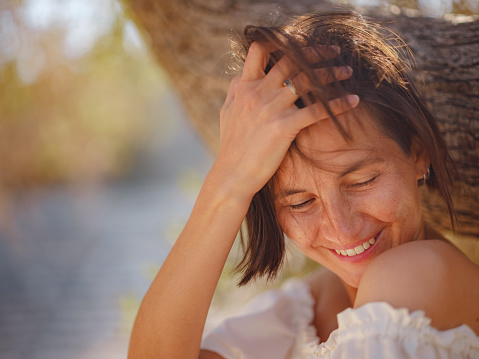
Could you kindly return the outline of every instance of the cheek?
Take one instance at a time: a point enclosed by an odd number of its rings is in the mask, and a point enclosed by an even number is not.
[[[314,246],[315,238],[317,238],[318,230],[317,220],[315,221],[312,214],[291,215],[283,212],[278,217],[279,222],[285,234],[295,245],[299,249],[303,251],[312,246]]]
[[[375,217],[386,222],[394,222],[398,224],[405,222],[415,221],[419,215],[420,217],[421,207],[417,183],[409,178],[398,175],[393,175],[385,178],[381,187],[371,193],[364,205],[368,205],[370,209],[368,212]]]
[[[348,201],[353,212],[351,218],[356,218],[360,226],[374,227],[374,223],[389,223],[402,231],[396,233],[404,233],[404,228],[416,228],[421,219],[421,207],[417,182],[413,176],[401,174],[397,173],[385,174],[377,186],[364,194],[351,196]],[[321,245],[321,214],[315,210],[305,213],[291,215],[286,208],[277,211],[280,224],[284,232],[297,248],[305,253]]]

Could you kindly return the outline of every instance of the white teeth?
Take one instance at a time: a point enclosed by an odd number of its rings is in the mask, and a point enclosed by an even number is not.
[[[354,248],[355,253],[358,254],[363,253],[365,250],[363,246],[364,245],[358,245],[358,246]]]
[[[340,249],[342,250],[335,249],[336,253],[345,256],[349,256],[351,257],[362,253],[366,250],[370,248],[375,242],[375,238],[372,238],[362,244],[357,246],[352,249],[348,249],[346,250]]]

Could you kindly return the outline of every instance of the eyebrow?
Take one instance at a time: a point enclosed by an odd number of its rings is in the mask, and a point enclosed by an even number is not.
[[[341,178],[364,167],[377,163],[381,163],[385,160],[379,157],[375,157],[373,158],[369,157],[362,160],[358,161],[354,163],[341,173],[339,177]]]
[[[355,162],[351,165],[344,171],[340,173],[339,177],[341,178],[364,167],[377,163],[381,163],[385,160],[377,156],[373,158],[369,157]],[[284,198],[295,194],[307,192],[306,189],[297,188],[297,189],[292,188],[290,189],[283,190],[274,195],[273,200],[274,201],[280,198]]]
[[[280,198],[284,198],[295,194],[307,192],[306,191],[305,189],[288,189],[290,190],[285,190],[278,192],[275,196],[274,194],[273,201],[274,201]]]

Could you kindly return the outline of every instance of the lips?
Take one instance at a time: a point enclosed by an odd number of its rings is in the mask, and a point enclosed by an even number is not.
[[[368,250],[375,243],[377,235],[376,236],[353,248],[347,249],[346,250],[342,249],[341,250],[335,249],[336,253],[339,255],[352,257],[362,253]]]
[[[342,249],[330,249],[334,254],[342,260],[348,262],[356,263],[364,260],[374,253],[374,250],[377,246],[381,238],[382,230],[371,238],[352,248]]]

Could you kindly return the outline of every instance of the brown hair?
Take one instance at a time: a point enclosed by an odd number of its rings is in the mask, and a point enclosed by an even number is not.
[[[359,95],[361,103],[376,121],[383,133],[395,141],[406,155],[411,155],[411,147],[413,139],[419,139],[430,157],[430,176],[425,184],[431,189],[437,190],[444,200],[448,210],[453,228],[455,224],[454,207],[450,193],[453,181],[451,174],[456,173],[454,165],[446,149],[446,145],[439,132],[437,124],[407,73],[409,66],[403,58],[410,58],[409,51],[406,46],[394,33],[371,22],[355,12],[344,10],[298,17],[284,25],[266,27],[254,26],[246,26],[243,40],[234,44],[234,55],[243,62],[250,46],[255,41],[271,42],[279,50],[271,54],[266,73],[283,55],[287,56],[306,74],[313,85],[313,90],[295,103],[300,108],[319,101],[329,109],[327,102],[331,98],[342,96],[346,93]],[[243,274],[238,285],[244,285],[257,276],[265,276],[269,279],[274,278],[282,264],[285,250],[284,235],[276,216],[274,207],[273,194],[274,182],[272,178],[254,197],[247,213],[246,218],[248,240],[245,249],[244,257],[236,269]],[[351,78],[340,83],[336,81],[331,85],[323,87],[313,73],[315,67],[349,66],[354,70]],[[340,55],[334,60],[311,65],[300,50],[306,47],[315,47],[319,45],[336,45],[340,47]],[[340,125],[335,116],[330,113],[338,128],[347,140],[350,136]],[[293,141],[292,150],[296,146]]]

